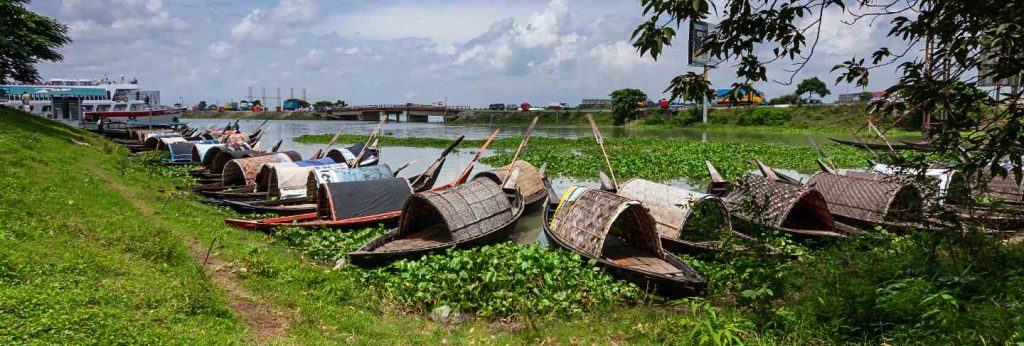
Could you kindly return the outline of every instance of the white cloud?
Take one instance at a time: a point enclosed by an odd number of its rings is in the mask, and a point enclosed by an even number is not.
[[[231,57],[234,51],[234,46],[231,44],[224,41],[218,41],[211,45],[207,49],[208,53],[213,59],[223,60]]]
[[[640,57],[633,46],[625,41],[620,40],[612,43],[606,43],[595,46],[590,52],[590,55],[598,59],[601,67],[613,70],[619,72],[626,72],[640,65],[648,65],[653,61]]]
[[[312,0],[283,0],[272,10],[273,16],[272,20],[276,24],[288,25],[305,24],[311,24],[317,17],[318,6],[316,1]]]

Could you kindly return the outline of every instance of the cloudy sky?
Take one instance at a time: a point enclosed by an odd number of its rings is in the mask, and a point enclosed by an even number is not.
[[[306,88],[309,101],[343,99],[353,104],[448,101],[452,104],[516,103],[526,101],[538,104],[561,100],[575,105],[583,98],[602,98],[616,88],[635,87],[657,98],[672,76],[698,69],[686,67],[686,38],[680,38],[659,61],[639,57],[629,42],[630,33],[641,20],[639,1],[607,0],[422,1],[267,0],[253,1],[204,0],[34,0],[28,8],[69,25],[74,43],[63,49],[64,63],[40,65],[43,78],[68,78],[137,77],[146,88],[161,90],[164,103],[243,99],[251,85],[257,97],[265,86],[269,97],[280,87],[287,98],[290,88]],[[825,26],[815,60],[796,79],[817,75],[831,85],[836,75],[828,68],[854,55],[863,56],[882,43],[886,28],[860,23],[852,27],[835,24]],[[737,80],[728,66],[711,72],[715,87],[727,87]],[[880,89],[892,84],[892,69],[874,71],[871,88]],[[771,97],[790,92],[796,87],[769,83],[757,86]],[[851,85],[843,84],[830,87],[834,94],[860,91]],[[776,78],[786,77],[781,63],[769,69]]]

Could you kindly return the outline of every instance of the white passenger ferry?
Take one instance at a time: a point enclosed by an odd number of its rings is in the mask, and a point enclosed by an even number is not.
[[[40,84],[14,84],[1,86],[0,105],[21,109],[45,117],[58,120],[83,123],[110,122],[173,122],[181,115],[182,109],[174,109],[160,106],[159,91],[142,90],[136,80],[125,81],[123,76],[120,81],[106,79],[98,80],[81,80],[53,79]]]

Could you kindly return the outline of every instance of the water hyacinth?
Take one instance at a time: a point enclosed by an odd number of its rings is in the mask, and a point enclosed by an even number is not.
[[[363,279],[390,300],[407,307],[427,311],[439,306],[449,306],[455,309],[475,312],[486,317],[521,315],[534,316],[578,314],[596,307],[638,299],[642,293],[636,286],[613,278],[597,267],[593,261],[585,261],[578,255],[570,252],[550,250],[531,245],[502,244],[467,250],[449,250],[443,254],[426,256],[417,260],[402,260],[385,267],[367,272]]]

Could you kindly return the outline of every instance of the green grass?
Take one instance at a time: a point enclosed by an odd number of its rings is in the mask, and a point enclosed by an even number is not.
[[[151,166],[152,158],[129,160],[127,151],[97,136],[15,111],[0,109],[0,170],[0,323],[0,344],[249,344],[261,341],[284,344],[594,344],[795,345],[846,344],[1019,344],[1024,338],[1024,246],[969,232],[930,230],[899,236],[879,231],[800,249],[806,253],[798,259],[743,253],[685,258],[711,282],[706,297],[674,301],[635,299],[614,302],[583,295],[589,303],[562,308],[531,310],[545,305],[504,310],[498,292],[552,292],[539,271],[590,267],[567,254],[511,245],[455,252],[397,265],[376,273],[348,267],[330,270],[339,253],[382,231],[377,229],[341,234],[324,231],[282,230],[269,235],[226,228],[221,221],[237,214],[200,203],[196,197],[175,188],[188,183],[182,169]],[[247,300],[283,316],[288,326],[272,340],[261,340],[228,303],[238,295],[206,275],[200,260],[209,244],[222,277],[248,292]],[[461,309],[475,317],[457,324],[436,323],[427,316],[439,303]],[[480,285],[480,291],[466,292],[472,277],[500,269],[504,285]],[[651,141],[622,142],[614,150],[668,150]],[[456,285],[430,288],[421,300],[407,283]],[[575,276],[585,282],[561,286],[561,290],[583,289],[594,276]],[[485,309],[495,312],[494,317],[474,314]],[[761,241],[786,241],[771,234]],[[726,149],[708,146],[695,152]],[[429,276],[454,275],[436,281]],[[518,280],[537,280],[528,286]]]
[[[658,180],[682,178],[698,180],[708,180],[705,160],[712,162],[726,178],[736,178],[754,167],[745,161],[752,159],[759,159],[777,168],[787,168],[806,172],[818,169],[815,160],[821,156],[811,146],[795,146],[737,141],[714,141],[704,142],[687,139],[669,139],[646,137],[617,137],[604,139],[617,178],[623,179],[635,177]],[[546,162],[550,173],[582,178],[597,178],[597,167],[604,167],[603,157],[594,139],[589,137],[570,139],[542,137],[533,137],[522,158],[538,166]],[[830,143],[821,143],[823,148],[839,168],[863,167],[870,156],[865,152],[848,146]],[[506,137],[494,141],[489,148],[497,153],[484,158],[482,162],[494,165],[503,165],[509,162],[520,141],[521,137]],[[380,145],[391,146],[428,147],[442,148],[450,144],[449,140],[429,138],[401,138],[385,136],[380,139]],[[303,143],[328,143],[332,134],[298,136],[295,141]],[[461,148],[472,150],[481,146],[484,140],[467,140],[462,143]],[[344,142],[365,140],[365,136],[342,135],[339,141]]]

